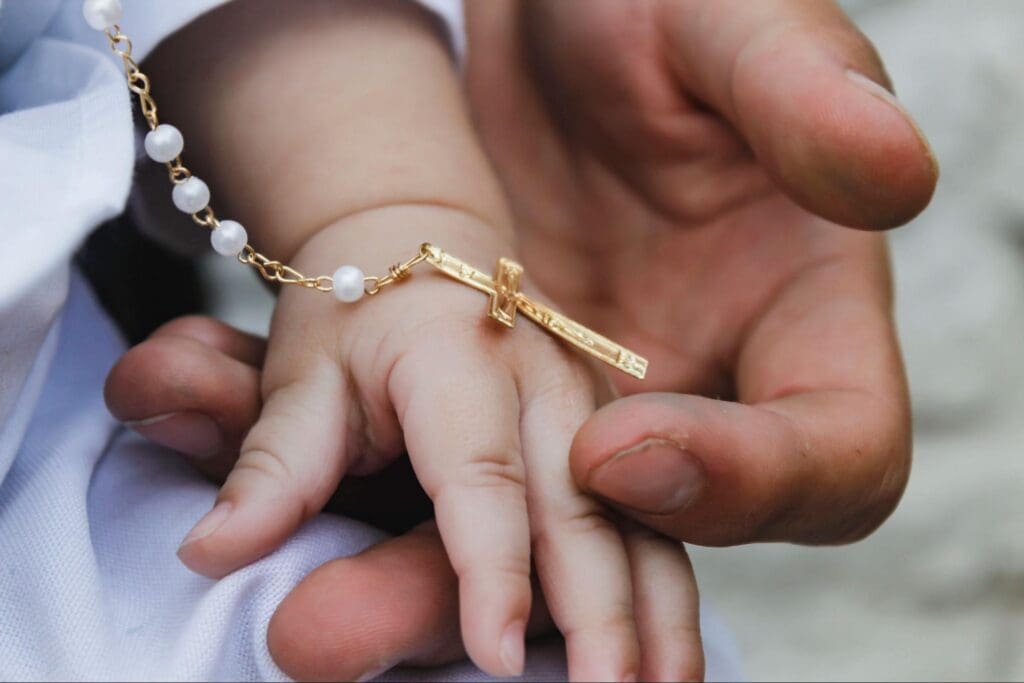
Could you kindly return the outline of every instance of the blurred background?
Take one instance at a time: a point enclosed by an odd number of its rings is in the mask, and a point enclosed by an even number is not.
[[[1024,680],[1024,0],[861,0],[842,3],[882,53],[899,95],[932,142],[944,172],[933,204],[916,222],[891,234],[898,298],[897,315],[911,382],[915,412],[915,467],[906,496],[892,519],[867,541],[841,549],[810,549],[770,545],[731,549],[692,550],[703,593],[735,631],[744,655],[746,672],[754,680]],[[244,329],[265,331],[271,300],[248,271],[213,257],[202,265],[215,313]]]
[[[899,97],[926,131],[943,169],[933,205],[914,224],[890,234],[898,295],[897,316],[910,378],[915,414],[915,466],[905,498],[890,521],[868,540],[843,549],[808,549],[779,546],[693,551],[702,590],[736,630],[752,679],[805,680],[1024,680],[1024,1],[877,0],[842,3],[883,55]]]

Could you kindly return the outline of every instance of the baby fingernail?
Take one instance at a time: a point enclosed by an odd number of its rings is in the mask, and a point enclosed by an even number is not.
[[[648,439],[635,446],[617,454],[593,471],[588,480],[588,488],[595,493],[613,502],[644,512],[654,514],[665,514],[679,511],[691,503],[700,494],[706,483],[706,475],[703,467],[697,458],[673,442],[661,439]]]
[[[218,425],[207,415],[195,412],[179,412],[160,415],[137,421],[125,422],[126,426],[153,442],[194,457],[202,458],[211,457],[217,454],[223,446],[223,439]]]
[[[525,654],[525,622],[515,622],[507,627],[502,636],[500,644],[500,657],[509,675],[521,675],[524,666]]]
[[[228,502],[220,502],[198,522],[188,534],[182,542],[180,548],[182,548],[194,542],[211,535],[219,529],[227,520],[232,510],[232,505]]]

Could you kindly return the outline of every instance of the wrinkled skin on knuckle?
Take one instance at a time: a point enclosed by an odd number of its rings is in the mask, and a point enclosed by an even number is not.
[[[245,488],[256,480],[265,480],[271,482],[280,492],[279,501],[280,505],[290,507],[294,504],[296,514],[303,520],[308,519],[318,513],[321,509],[313,502],[328,497],[335,488],[330,478],[323,478],[314,484],[302,482],[286,459],[276,452],[262,449],[253,449],[237,462],[232,472],[229,484],[224,490],[225,495],[232,496],[234,491]]]
[[[618,529],[610,519],[602,506],[585,494],[579,493],[569,493],[557,498],[545,497],[535,494],[529,496],[528,502],[531,512],[531,542],[536,553],[552,552],[557,547],[559,537],[610,533],[619,534]]]
[[[454,485],[463,488],[488,489],[510,489],[521,490],[526,486],[526,471],[520,458],[515,453],[503,451],[488,451],[477,455],[462,465],[458,476]]]
[[[571,624],[565,628],[563,634],[566,639],[594,636],[603,641],[614,641],[633,633],[635,629],[635,617],[633,613],[633,604],[629,602],[617,602],[612,607],[600,620],[593,623]]]
[[[443,311],[444,315],[431,316],[401,328],[388,338],[396,348],[395,355],[400,362],[425,363],[444,361],[454,367],[491,366],[506,368],[510,365],[511,350],[517,341],[518,330],[508,330],[486,317],[486,299],[480,298],[477,307],[467,310],[463,307]]]

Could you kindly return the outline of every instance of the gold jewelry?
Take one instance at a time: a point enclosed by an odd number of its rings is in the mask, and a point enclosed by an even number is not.
[[[518,289],[524,271],[520,264],[505,258],[499,258],[494,278],[429,243],[424,243],[416,256],[403,263],[391,267],[389,275],[383,278],[367,278],[366,293],[372,295],[379,293],[383,287],[406,278],[414,266],[422,262],[428,263],[449,277],[489,295],[490,299],[488,317],[509,328],[514,327],[517,311],[534,321],[544,329],[582,351],[638,379],[644,379],[648,364],[647,360],[537,301],[533,300]]]
[[[519,311],[547,331],[582,351],[638,379],[644,379],[648,364],[647,360],[522,293],[519,289],[523,267],[510,259],[500,258],[493,278],[436,247],[425,242],[417,255],[405,262],[391,267],[388,275],[381,277],[364,277],[362,271],[353,266],[342,266],[331,276],[308,277],[291,267],[257,252],[249,243],[246,231],[237,221],[219,220],[210,204],[209,188],[182,163],[180,155],[185,142],[178,128],[160,122],[149,79],[132,56],[132,42],[119,28],[121,9],[119,0],[84,0],[83,12],[89,24],[106,35],[111,50],[122,59],[129,88],[138,98],[142,115],[150,129],[145,146],[147,154],[154,160],[165,164],[174,189],[172,196],[175,206],[189,215],[195,223],[211,230],[211,243],[218,253],[235,257],[242,263],[254,268],[264,280],[284,285],[294,285],[321,292],[332,292],[341,301],[354,302],[364,294],[376,295],[386,286],[405,278],[416,264],[426,262],[448,276],[491,296],[487,316],[512,329]]]

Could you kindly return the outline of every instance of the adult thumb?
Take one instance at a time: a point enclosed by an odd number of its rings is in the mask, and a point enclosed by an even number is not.
[[[731,122],[779,187],[801,206],[829,220],[853,227],[872,229],[891,228],[909,221],[929,203],[938,177],[938,165],[921,130],[893,94],[891,83],[872,44],[832,1],[749,0],[686,0],[660,3],[659,24],[664,27],[669,64],[684,87]]]

